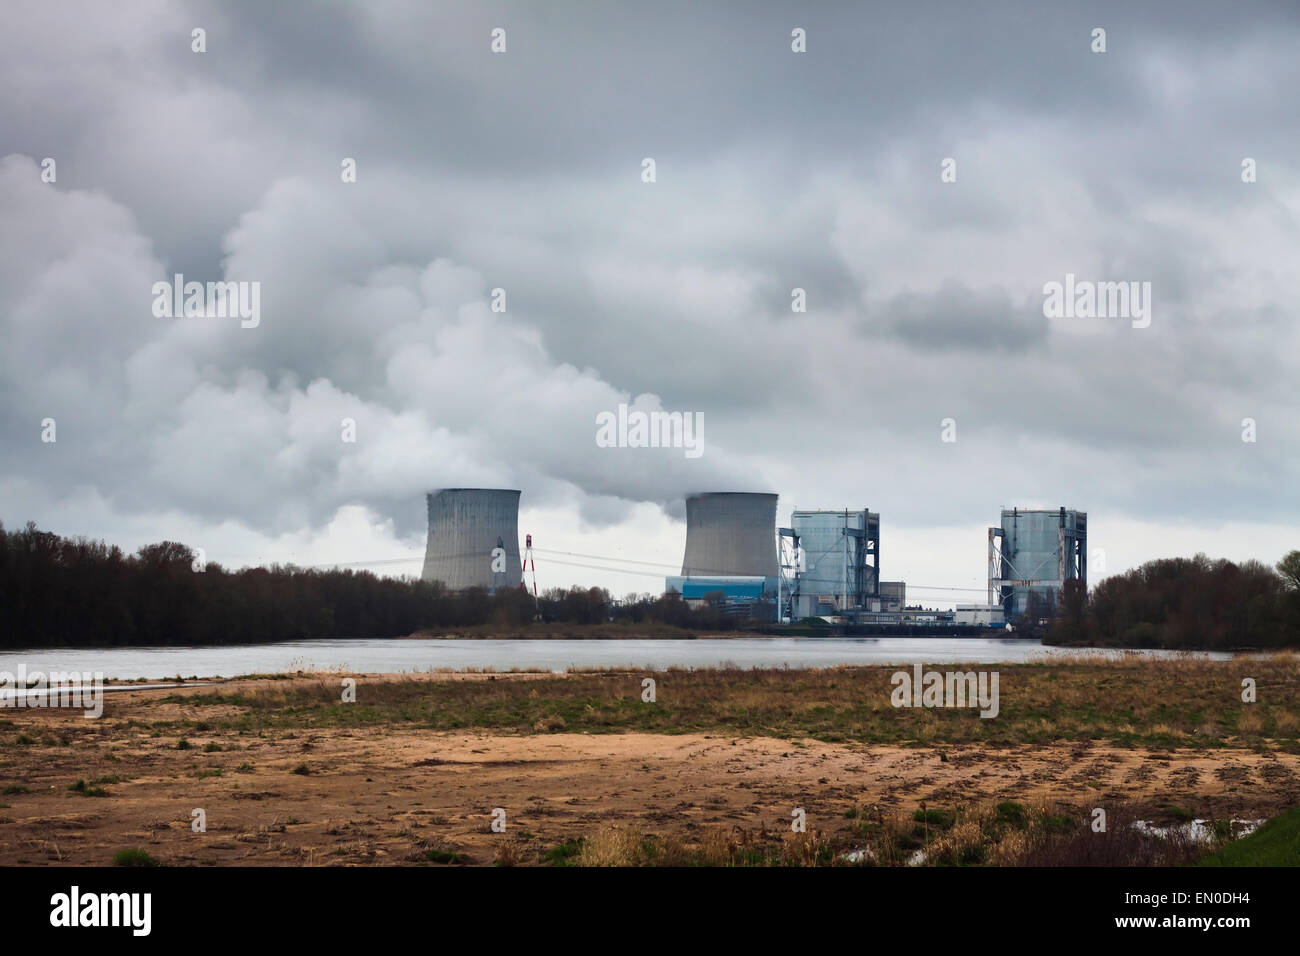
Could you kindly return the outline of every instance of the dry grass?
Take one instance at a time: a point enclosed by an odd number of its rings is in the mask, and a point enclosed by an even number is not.
[[[494,861],[494,865],[500,867],[513,867],[519,865],[524,859],[524,847],[513,838],[508,837],[500,841],[497,845]]]
[[[1225,662],[1183,657],[1155,659],[1129,654],[1112,659],[1070,658],[995,667],[1000,676],[1000,712],[996,719],[981,719],[975,709],[894,708],[891,703],[893,667],[745,670],[734,668],[656,672],[658,701],[649,705],[640,700],[641,671],[495,676],[491,679],[439,680],[428,674],[358,680],[356,704],[341,704],[336,680],[268,682],[231,695],[218,686],[171,697],[193,715],[195,708],[214,709],[205,721],[226,730],[257,732],[272,729],[406,725],[438,730],[484,728],[521,733],[701,732],[811,738],[827,742],[1012,745],[1102,739],[1124,744],[1168,747],[1275,744],[1300,752],[1300,657],[1286,653]],[[1243,672],[1255,678],[1268,705],[1243,703],[1238,692]],[[934,665],[935,670],[980,670],[980,665]],[[177,721],[176,733],[187,732],[194,722]]]
[[[616,827],[606,827],[597,831],[584,841],[577,857],[578,864],[582,866],[607,867],[634,866],[641,862],[642,835],[635,830]]]
[[[1223,823],[1219,837],[1208,844],[1196,843],[1188,833],[1174,829],[1162,836],[1144,832],[1133,825],[1141,818],[1133,807],[1120,804],[1110,806],[1105,831],[1093,830],[1091,813],[1085,808],[1037,802],[1026,804],[982,802],[960,805],[951,810],[931,809],[906,819],[871,807],[858,829],[867,839],[858,851],[862,865],[911,866],[1164,866],[1191,863],[1233,839],[1233,827]],[[576,861],[583,866],[819,866],[850,865],[847,848],[815,831],[777,835],[737,827],[704,829],[693,846],[628,828],[606,826],[585,837]]]
[[[802,833],[773,834],[763,829],[756,831],[737,826],[729,828],[707,827],[701,831],[697,843],[687,843],[678,835],[643,834],[639,829],[606,826],[584,837],[576,862],[583,866],[695,866],[718,867],[749,866],[808,866],[829,865],[834,861],[830,844],[815,829]]]
[[[698,847],[696,857],[700,865],[711,866],[722,866],[729,865],[733,860],[735,849],[735,845],[726,831],[720,828],[709,828],[704,831]]]
[[[1241,715],[1237,721],[1236,728],[1239,733],[1249,735],[1254,735],[1259,733],[1265,726],[1265,722],[1257,710],[1251,709],[1247,709]]]
[[[1298,729],[1300,729],[1300,719],[1292,712],[1282,708],[1273,708],[1272,717],[1277,733],[1281,736],[1295,737]]]

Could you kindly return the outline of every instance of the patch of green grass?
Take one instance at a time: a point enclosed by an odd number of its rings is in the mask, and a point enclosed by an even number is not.
[[[140,848],[129,848],[117,852],[114,856],[114,865],[126,867],[152,867],[160,864],[146,851]]]
[[[955,821],[955,816],[954,812],[937,809],[931,809],[921,810],[914,811],[913,818],[917,823],[926,824],[932,827],[945,830],[951,827]]]
[[[1028,824],[1028,813],[1024,805],[1013,801],[1007,801],[996,804],[997,822],[1010,826],[1016,829],[1024,829]]]
[[[84,779],[78,779],[76,782],[68,786],[69,791],[76,792],[87,797],[105,797],[109,796],[109,792],[98,786],[88,785]]]
[[[215,752],[221,752],[223,749],[221,745],[214,742],[209,742],[204,747],[204,752],[212,753]]]
[[[310,775],[312,772],[306,763],[301,763],[290,771],[292,774],[301,775]]]
[[[441,849],[428,849],[425,854],[426,859],[432,862],[447,864],[460,864],[465,862],[464,856],[457,852]]]
[[[1233,822],[1229,820],[1213,820],[1210,825],[1215,840],[1221,843],[1226,843],[1235,838]]]
[[[185,750],[192,749],[192,744],[185,738],[181,738],[176,745],[176,749],[181,750]]]
[[[1198,865],[1205,866],[1295,866],[1300,859],[1300,807],[1295,807],[1268,821],[1254,832],[1203,858]]]
[[[582,841],[578,839],[571,839],[563,842],[545,853],[543,857],[543,863],[554,866],[566,866],[575,865],[574,859],[581,850]]]
[[[3,793],[5,795],[25,794],[30,793],[29,787],[22,785],[11,785],[4,788]]]
[[[1076,821],[1067,815],[1059,814],[1049,814],[1044,816],[1042,823],[1044,829],[1050,832],[1061,833],[1066,833],[1076,828]]]

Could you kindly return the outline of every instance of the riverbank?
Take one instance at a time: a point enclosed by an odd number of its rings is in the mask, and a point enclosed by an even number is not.
[[[476,864],[560,862],[613,845],[626,863],[651,848],[684,861],[717,862],[791,857],[826,862],[872,847],[906,849],[984,827],[1004,842],[1023,834],[998,831],[1018,819],[1084,833],[1095,808],[1107,808],[1115,820],[1260,820],[1300,803],[1300,662],[1285,655],[1242,663],[1197,660],[1100,660],[999,666],[1000,715],[983,720],[973,710],[893,707],[890,668],[500,674],[354,675],[356,703],[343,703],[344,674],[244,679],[203,686],[110,694],[98,721],[64,710],[0,710],[0,865],[108,864],[120,851],[139,846],[156,861],[177,865],[412,864],[457,859]],[[804,809],[810,836],[789,833],[794,809]],[[1256,680],[1259,702],[1240,701],[1241,677]],[[983,862],[1015,862],[1010,849],[991,847]],[[506,833],[491,831],[494,808],[505,810]],[[655,702],[642,701],[646,676],[655,679]],[[207,832],[193,831],[194,810],[202,810]]]

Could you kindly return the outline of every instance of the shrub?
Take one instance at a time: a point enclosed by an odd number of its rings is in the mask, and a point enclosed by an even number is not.
[[[128,848],[117,852],[114,856],[114,862],[115,866],[132,867],[150,867],[160,865],[149,853],[140,848]]]

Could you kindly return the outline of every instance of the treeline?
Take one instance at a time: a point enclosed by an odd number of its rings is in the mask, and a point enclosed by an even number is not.
[[[0,522],[0,647],[40,647],[238,644],[307,639],[397,637],[429,629],[479,626],[528,627],[540,613],[544,622],[590,624],[621,620],[631,623],[650,622],[686,627],[725,631],[748,623],[709,605],[694,612],[674,594],[656,598],[645,595],[617,604],[604,589],[552,589],[536,601],[521,590],[448,592],[439,582],[379,577],[367,571],[304,569],[286,565],[229,571],[214,562],[198,564],[194,550],[175,541],[149,545],[130,555],[101,541],[64,538],[27,524],[22,531],[7,532]]]
[[[1300,645],[1300,551],[1292,551],[1274,568],[1257,561],[1236,563],[1199,554],[1192,558],[1156,559],[1126,573],[1106,578],[1088,594],[1075,582],[1067,582],[1059,614],[1043,639],[1048,644],[1184,649],[1273,648]]]

